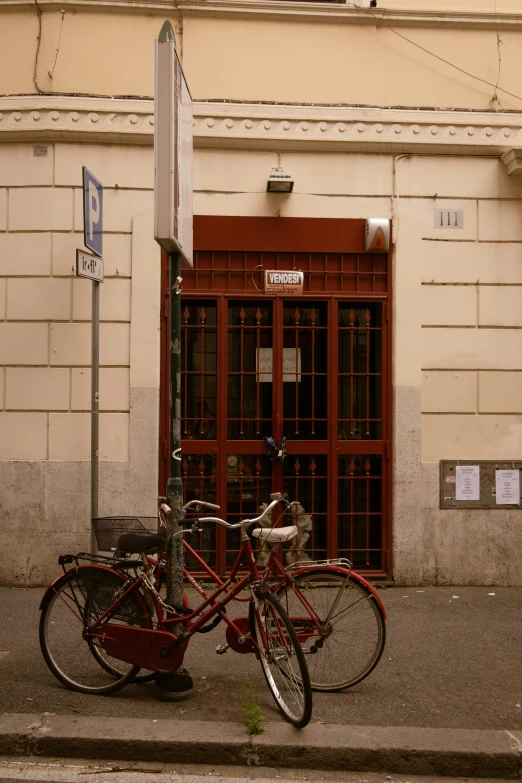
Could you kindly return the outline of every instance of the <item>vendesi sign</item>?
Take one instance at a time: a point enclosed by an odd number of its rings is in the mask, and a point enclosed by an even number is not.
[[[269,293],[289,295],[303,295],[304,275],[303,271],[285,271],[265,270],[265,293]]]

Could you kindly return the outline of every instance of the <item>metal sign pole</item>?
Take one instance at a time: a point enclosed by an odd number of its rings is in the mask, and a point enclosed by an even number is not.
[[[192,101],[176,51],[174,32],[170,21],[164,21],[156,43],[154,147],[155,151],[155,216],[154,237],[169,257],[170,289],[170,342],[171,346],[169,396],[170,437],[169,476],[166,489],[167,501],[172,511],[167,527],[167,601],[174,608],[183,606],[183,542],[180,533],[183,526],[183,490],[181,464],[181,340],[180,265],[192,266],[192,162],[193,146],[192,123]],[[164,677],[156,676],[155,680],[162,698],[176,701],[190,696],[193,692],[193,683],[187,671],[178,672]],[[183,629],[182,623],[176,622],[173,628],[174,634],[179,635]]]
[[[180,255],[172,252],[169,256],[170,268],[170,314],[171,336],[170,379],[169,395],[170,399],[170,467],[167,485],[167,502],[172,510],[167,528],[167,602],[173,606],[183,606],[183,552],[181,535],[174,537],[183,527],[182,511],[183,499],[183,485],[181,475],[181,318],[180,289],[179,285],[180,271]],[[182,629],[182,624],[175,624],[174,633],[179,634]]]
[[[98,517],[98,476],[99,432],[99,305],[100,283],[93,280],[92,285],[92,340],[91,383],[91,514],[90,551],[96,554],[98,550],[93,521]]]
[[[91,371],[91,505],[90,550],[93,554],[98,552],[93,520],[98,519],[98,470],[99,448],[99,310],[100,284],[104,278],[104,266],[102,257],[103,239],[103,184],[83,165],[82,170],[84,233],[84,244],[92,252],[76,249],[76,275],[92,280],[92,330]]]

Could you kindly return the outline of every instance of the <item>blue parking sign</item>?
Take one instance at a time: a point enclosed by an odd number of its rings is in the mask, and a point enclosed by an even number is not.
[[[84,220],[84,245],[100,258],[102,255],[103,227],[103,185],[88,171],[86,167],[82,167],[83,179],[83,198]]]

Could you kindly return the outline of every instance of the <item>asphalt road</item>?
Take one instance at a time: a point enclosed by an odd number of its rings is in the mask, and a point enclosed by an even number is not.
[[[313,722],[359,725],[522,730],[522,588],[394,588],[380,591],[388,613],[387,644],[382,660],[370,677],[350,690],[337,694],[314,694]],[[215,655],[215,646],[225,640],[222,626],[192,641],[184,662],[193,677],[196,691],[193,698],[180,704],[158,702],[152,685],[131,685],[109,697],[89,696],[68,691],[52,676],[41,656],[38,641],[39,602],[43,590],[0,588],[0,680],[2,684],[1,711],[7,713],[40,712],[108,716],[244,721],[241,705],[245,688],[251,685],[268,721],[278,720],[279,714],[266,687],[259,664],[253,656],[229,652],[223,656]]]
[[[0,758],[0,783],[85,783],[86,775],[91,783],[150,783],[151,779],[156,783],[273,783],[276,779],[284,783],[372,783],[484,783],[484,779],[416,776],[384,773],[324,772],[263,767],[211,767],[207,765],[179,765],[138,762],[134,763],[124,762],[83,761],[79,759],[35,758]],[[494,783],[508,783],[497,778]]]

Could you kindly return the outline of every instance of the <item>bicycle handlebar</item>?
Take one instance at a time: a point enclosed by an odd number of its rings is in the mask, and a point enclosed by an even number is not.
[[[183,506],[183,511],[184,511],[193,506],[197,507],[198,506],[204,506],[212,510],[219,510],[220,506],[215,504],[199,500],[192,500],[188,502]]]
[[[249,526],[261,522],[275,507],[279,503],[285,504],[287,510],[293,506],[297,501],[288,502],[280,493],[274,493],[271,495],[272,501],[259,516],[251,519],[246,519],[234,524],[232,524],[223,519],[216,517],[202,517],[195,520],[191,528],[192,533],[199,531],[199,524],[203,522],[212,522],[228,528],[229,529],[236,529]]]
[[[191,500],[182,507],[183,512],[192,507],[204,506],[212,510],[219,510],[221,506],[200,500]],[[162,502],[159,507],[159,514],[161,525],[166,528],[167,527],[165,518],[172,513],[172,509],[164,502]]]
[[[260,522],[268,516],[278,503],[283,503],[288,511],[297,501],[288,501],[283,497],[281,493],[273,493],[271,496],[271,502],[259,516],[251,519],[246,519],[234,524],[229,523],[225,520],[218,517],[200,517],[195,520],[190,530],[179,531],[180,533],[187,532],[198,533],[200,523],[209,522],[221,525],[230,529],[236,529],[249,526]],[[221,507],[218,505],[199,500],[191,500],[182,507],[183,512],[192,507],[204,506],[212,510],[217,510]],[[172,513],[171,509],[166,503],[162,503],[159,508],[160,518],[163,526],[166,527],[166,523],[164,517]]]

